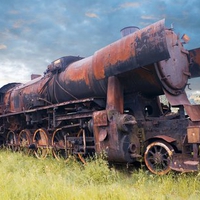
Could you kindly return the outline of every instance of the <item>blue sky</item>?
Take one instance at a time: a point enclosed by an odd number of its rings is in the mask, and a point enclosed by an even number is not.
[[[200,47],[200,0],[194,0],[131,0],[65,0],[0,0],[0,66],[1,70],[0,75],[0,87],[9,82],[25,82],[29,80],[32,73],[43,74],[48,64],[52,61],[60,57],[67,55],[79,55],[84,57],[92,55],[95,51],[121,38],[120,30],[127,26],[134,25],[142,28],[164,18],[166,19],[166,26],[170,27],[172,23],[175,31],[181,35],[186,34],[191,38],[190,42],[185,47],[189,49]]]

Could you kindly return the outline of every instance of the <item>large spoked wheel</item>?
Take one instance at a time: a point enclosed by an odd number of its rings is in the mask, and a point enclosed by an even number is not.
[[[31,134],[30,130],[26,129],[22,130],[19,134],[19,143],[20,151],[21,151],[25,154],[29,154],[30,152],[29,146],[31,141]]]
[[[62,158],[66,160],[67,160],[72,153],[72,149],[70,152],[70,148],[66,149],[66,145],[69,146],[70,144],[67,145],[66,142],[67,144],[66,136],[62,130],[61,128],[57,129],[56,129],[53,134],[52,138],[52,142],[53,150],[52,150],[54,157],[58,160],[62,159]]]
[[[33,142],[36,146],[36,149],[34,151],[35,156],[39,159],[43,159],[46,158],[46,157],[48,153],[48,134],[47,130],[40,128],[41,129],[37,129],[34,133],[33,138]]]
[[[162,141],[157,141],[148,145],[146,151],[144,155],[144,160],[147,167],[152,173],[159,175],[163,175],[169,172],[170,170],[170,157],[171,157],[173,153],[173,149],[172,146]]]
[[[17,138],[16,134],[12,131],[9,131],[7,135],[7,145],[8,149],[13,150],[11,151],[16,151],[18,146],[17,143]]]

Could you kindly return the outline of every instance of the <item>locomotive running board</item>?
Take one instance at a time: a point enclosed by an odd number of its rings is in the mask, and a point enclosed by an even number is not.
[[[26,114],[39,111],[43,110],[52,109],[56,107],[65,106],[72,104],[85,103],[93,101],[94,102],[99,105],[103,107],[104,106],[105,108],[105,102],[104,98],[99,98],[93,97],[95,98],[91,97],[93,98],[88,98],[77,100],[73,100],[67,101],[60,103],[50,105],[46,106],[42,106],[28,110],[24,111],[16,112],[7,113],[3,114],[0,115],[0,118],[16,115],[22,114]]]
[[[180,94],[176,96],[170,94],[170,93],[163,89],[166,97],[168,101],[172,106],[183,105],[189,105],[190,103],[185,92],[185,91]]]
[[[200,121],[200,105],[192,105],[189,101],[185,92],[184,92],[181,94],[177,96],[172,95],[165,90],[164,91],[165,95],[167,99],[172,106],[183,105],[185,110],[187,114],[193,122],[194,121]]]
[[[195,105],[189,104],[185,105],[184,104],[184,108],[186,112],[190,118],[191,120],[196,122],[200,121],[200,105],[196,105],[195,103]]]
[[[182,172],[192,172],[199,171],[199,162],[198,160],[194,160],[193,158],[186,155],[180,154],[174,154],[171,159],[170,162],[170,168],[175,171]]]

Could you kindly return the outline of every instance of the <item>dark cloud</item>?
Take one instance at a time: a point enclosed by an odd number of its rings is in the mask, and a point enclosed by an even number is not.
[[[198,16],[200,12],[200,1],[196,0],[178,0],[174,1],[168,0],[148,0],[134,1],[118,0],[112,1],[92,0],[78,1],[70,0],[59,0],[55,1],[49,0],[35,0],[31,1],[13,0],[1,0],[0,5],[0,65],[1,69],[0,80],[0,87],[6,82],[17,81],[16,78],[21,77],[19,80],[24,81],[28,80],[31,73],[43,73],[48,63],[56,59],[65,55],[74,55],[87,56],[91,55],[97,50],[108,44],[117,40],[120,38],[120,30],[126,26],[135,25],[142,28],[163,18],[166,18],[166,26],[173,24],[174,28],[180,35],[185,33],[189,35],[191,39],[190,43],[186,47],[190,49],[200,46],[200,38],[198,35],[200,31],[200,21]],[[17,77],[13,73],[17,68],[20,73]]]

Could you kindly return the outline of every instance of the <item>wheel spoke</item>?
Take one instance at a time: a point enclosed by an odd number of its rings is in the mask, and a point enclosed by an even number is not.
[[[154,152],[157,153],[158,153],[158,147],[157,146],[153,146]]]
[[[168,153],[169,152],[165,152],[163,155],[163,157],[167,158],[169,156]]]
[[[162,165],[165,169],[168,165],[168,163],[163,161],[162,164]]]
[[[149,150],[148,154],[151,154],[152,156],[156,155],[154,154],[156,153],[151,150]]]

